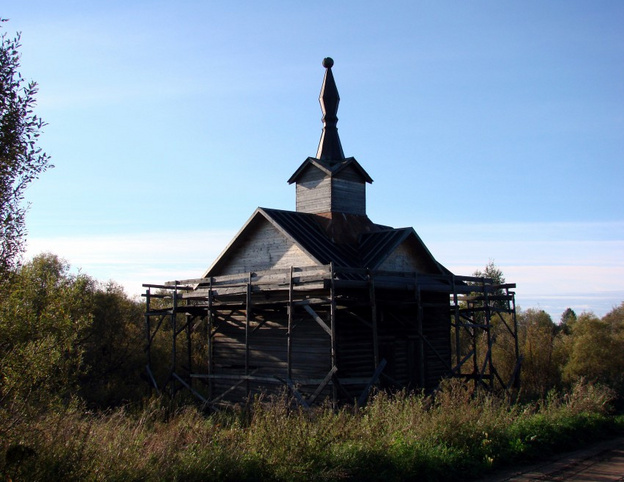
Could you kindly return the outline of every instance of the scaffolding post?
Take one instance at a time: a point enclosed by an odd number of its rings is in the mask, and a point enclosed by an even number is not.
[[[293,315],[294,317],[293,308],[293,288],[294,290],[293,281],[293,276],[294,268],[292,265],[290,268],[289,281],[288,295],[287,318],[287,352],[286,356],[287,360],[287,365],[286,376],[287,380],[290,380],[292,376],[292,333]]]
[[[330,331],[331,341],[330,339],[331,347],[331,370],[333,371],[337,367],[336,352],[336,299],[335,278],[334,265],[332,261],[329,266],[330,272]],[[335,408],[337,406],[338,398],[338,388],[337,377],[334,371],[332,375],[332,401]]]

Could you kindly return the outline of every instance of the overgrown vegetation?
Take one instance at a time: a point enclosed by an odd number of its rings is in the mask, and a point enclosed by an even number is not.
[[[249,406],[208,416],[189,406],[172,412],[156,400],[139,411],[118,410],[104,413],[88,413],[76,406],[44,413],[27,422],[23,421],[4,434],[3,457],[0,461],[0,474],[13,480],[404,480],[459,480],[477,477],[499,466],[574,447],[620,429],[624,421],[608,414],[610,391],[582,383],[577,384],[568,396],[551,393],[545,400],[528,404],[512,405],[491,395],[471,393],[462,383],[447,382],[435,397],[402,393],[395,396],[379,393],[358,413],[347,407],[337,411],[324,407],[306,411],[295,407],[285,399],[268,401],[258,400]]]

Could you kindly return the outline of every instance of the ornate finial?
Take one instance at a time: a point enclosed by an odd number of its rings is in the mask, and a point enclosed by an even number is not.
[[[319,99],[323,115],[323,119],[324,126],[316,157],[324,160],[339,161],[345,159],[338,133],[336,125],[338,120],[337,113],[340,99],[331,68],[334,63],[333,58],[327,57],[323,60],[323,66],[327,69],[325,74]]]

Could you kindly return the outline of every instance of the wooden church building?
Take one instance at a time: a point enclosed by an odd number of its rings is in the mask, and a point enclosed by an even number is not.
[[[490,319],[497,313],[512,313],[513,324],[503,317],[510,333],[515,334],[514,285],[492,286],[492,280],[455,276],[435,259],[413,228],[394,228],[374,223],[366,214],[366,188],[373,180],[356,159],[344,155],[337,128],[339,96],[332,71],[333,59],[326,58],[320,101],[323,117],[323,129],[316,156],[306,158],[287,181],[296,186],[296,211],[258,208],[201,278],[145,285],[148,374],[155,388],[187,389],[205,403],[236,402],[258,393],[276,393],[287,389],[304,406],[326,399],[364,403],[372,387],[434,389],[445,376],[461,376],[489,386],[496,384],[507,386],[514,380],[502,380],[491,359]],[[171,338],[171,359],[167,368],[155,367],[150,352],[155,337],[166,325]]]

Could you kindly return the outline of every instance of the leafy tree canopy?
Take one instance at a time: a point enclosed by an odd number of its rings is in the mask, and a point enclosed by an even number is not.
[[[11,270],[15,267],[23,248],[25,233],[25,215],[27,207],[23,205],[24,192],[27,186],[51,165],[48,156],[36,145],[42,128],[45,124],[34,112],[37,83],[31,82],[25,83],[19,71],[20,63],[20,33],[11,39],[4,32],[0,38],[0,280],[4,281]],[[7,20],[0,19],[0,26]]]

